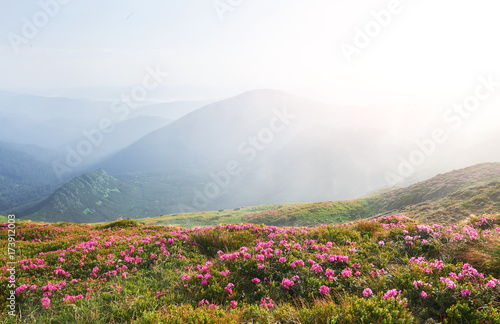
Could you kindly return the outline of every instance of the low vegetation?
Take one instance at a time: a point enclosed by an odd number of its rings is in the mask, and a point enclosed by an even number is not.
[[[455,224],[468,218],[473,215],[494,214],[500,210],[500,163],[486,163],[436,176],[430,179],[405,188],[395,188],[385,189],[357,199],[345,201],[336,201],[309,203],[295,203],[268,205],[213,211],[176,214],[147,218],[137,219],[141,223],[149,225],[179,225],[185,227],[216,225],[220,223],[246,223],[263,224],[273,226],[318,226],[322,224],[340,224],[357,220],[392,214],[405,215],[414,219],[428,223]]]
[[[174,224],[186,227],[190,227],[210,225],[216,225],[222,223],[241,223],[246,222],[256,224],[263,224],[273,226],[309,226],[334,223],[338,224],[370,217],[384,211],[379,205],[377,201],[372,199],[331,202],[305,203],[294,203],[236,208],[236,209],[202,212],[167,215],[158,217],[139,219],[137,220],[143,224],[154,225],[170,225]]]
[[[221,225],[189,228],[143,225],[129,219],[96,226],[69,223],[51,224],[20,222],[16,229],[18,263],[16,273],[16,316],[9,316],[6,309],[8,279],[4,268],[0,277],[0,305],[3,310],[0,320],[7,323],[307,323],[500,323],[500,219],[490,216],[471,218],[458,225],[422,224],[403,216],[386,216],[337,225],[309,227],[281,227],[252,224]],[[7,223],[0,228],[0,249],[7,250]]]

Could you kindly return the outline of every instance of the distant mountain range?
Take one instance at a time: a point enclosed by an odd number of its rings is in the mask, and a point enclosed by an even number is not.
[[[50,135],[41,130],[37,140],[35,131],[20,134],[16,145],[0,132],[0,140],[5,140],[0,158],[5,167],[0,168],[3,190],[0,197],[0,213],[15,212],[21,217],[48,221],[61,220],[88,222],[111,220],[121,217],[137,218],[179,213],[238,208],[242,206],[299,202],[334,201],[353,199],[390,185],[387,178],[388,172],[396,173],[401,162],[415,147],[414,140],[418,134],[428,134],[418,127],[426,118],[417,118],[393,107],[330,106],[275,90],[255,90],[224,100],[210,103],[202,107],[202,102],[165,103],[151,104],[130,112],[126,121],[114,121],[111,132],[92,132],[109,113],[108,103],[75,99],[39,98],[35,96],[16,100],[14,95],[0,93],[0,112],[13,124],[31,123],[6,107],[2,101],[18,106],[28,115],[32,110],[29,105],[45,107],[46,115],[34,112],[32,118],[38,122],[59,120],[60,130]],[[400,185],[407,185],[443,172],[484,161],[495,161],[500,144],[495,138],[486,138],[482,145],[489,151],[457,157],[457,139],[444,144],[409,176],[404,178]],[[374,123],[374,120],[390,120],[392,114],[399,114],[399,123],[408,126]],[[62,108],[75,100],[75,106],[81,108],[74,118]],[[83,118],[81,105],[88,105],[88,114]],[[472,153],[477,147],[469,147]]]
[[[49,195],[62,184],[57,178],[49,161],[57,154],[49,150],[40,148],[35,146],[0,142],[0,210],[4,211],[11,208],[47,197]]]

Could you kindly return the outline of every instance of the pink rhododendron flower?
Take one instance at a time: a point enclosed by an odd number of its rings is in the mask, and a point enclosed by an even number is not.
[[[471,295],[471,293],[469,289],[465,289],[461,291],[461,293],[462,297],[466,297]]]
[[[290,266],[295,268],[296,267],[299,265],[303,266],[304,265],[304,261],[302,260],[297,260],[293,261],[290,265]]]
[[[50,306],[50,298],[46,297],[42,298],[42,306],[46,309],[48,309]]]
[[[326,286],[324,286],[324,285],[320,287],[319,292],[322,294],[328,294],[330,292],[330,288]]]
[[[273,308],[274,306],[273,300],[270,298],[269,297],[261,299],[260,304],[261,302],[261,307],[266,309]]]
[[[233,283],[229,283],[225,288],[226,292],[227,291],[231,296],[233,292],[232,289],[234,286],[234,284]]]
[[[400,294],[401,294],[401,291],[397,291],[396,289],[393,289],[388,291],[384,294],[383,298],[386,299],[390,298],[394,298]]]
[[[288,290],[290,287],[294,285],[294,282],[293,281],[286,278],[285,277],[282,281],[282,285]]]

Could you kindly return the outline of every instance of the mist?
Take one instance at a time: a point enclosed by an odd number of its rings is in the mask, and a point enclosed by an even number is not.
[[[0,212],[14,210],[25,216],[36,213],[59,192],[72,192],[82,180],[112,190],[126,192],[125,207],[110,218],[156,216],[163,214],[279,203],[349,200],[386,188],[409,185],[441,173],[481,163],[500,161],[500,93],[500,48],[494,40],[500,23],[495,15],[496,4],[481,0],[472,5],[464,2],[356,1],[251,1],[216,2],[151,1],[146,4],[137,0],[96,2],[50,0],[45,2],[5,3],[0,19],[0,91],[0,141],[3,187],[22,186],[1,198]]]

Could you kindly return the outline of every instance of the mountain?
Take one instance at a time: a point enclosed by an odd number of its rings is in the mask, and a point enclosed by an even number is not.
[[[401,214],[436,223],[456,223],[472,215],[492,214],[500,212],[500,163],[486,163],[449,172],[404,188],[390,188],[355,199],[340,201],[331,201],[308,203],[286,203],[248,207],[241,207],[208,212],[178,213],[157,217],[147,217],[161,214],[168,206],[182,198],[184,193],[197,179],[186,174],[168,178],[154,172],[137,175],[129,175],[126,181],[121,181],[100,170],[77,177],[57,190],[53,195],[33,208],[18,213],[20,218],[49,221],[61,221],[69,219],[75,222],[100,222],[120,217],[139,218],[141,222],[150,225],[180,225],[189,227],[244,222],[281,226],[316,226],[322,224],[341,223],[363,219],[385,214]],[[172,185],[166,194],[149,184],[161,181]],[[141,180],[135,182],[134,176]]]
[[[112,154],[121,150],[148,134],[164,126],[188,113],[201,107],[206,102],[187,102],[153,103],[147,102],[126,110],[114,108],[113,101],[95,100],[80,98],[49,97],[0,91],[0,117],[2,124],[0,131],[0,141],[2,142],[42,148],[57,152],[56,156],[52,156],[47,160],[57,169],[58,176],[66,178],[78,175],[95,169],[93,165]],[[44,152],[39,151],[40,155],[33,151],[29,154],[39,160],[47,159]],[[109,125],[104,131],[102,125]]]
[[[381,145],[372,143],[383,143],[385,136],[381,129],[362,127],[368,121],[360,120],[358,129],[344,126],[359,114],[360,107],[340,107],[326,105],[273,90],[255,90],[201,108],[168,125],[149,134],[95,167],[102,168],[120,180],[125,181],[131,174],[140,183],[140,173],[153,171],[167,176],[175,176],[180,172],[198,177],[198,183],[185,191],[182,199],[169,207],[170,213],[184,209],[205,210],[271,203],[346,199],[358,196],[386,185],[383,173],[390,159],[396,160],[402,145],[388,146],[377,159],[375,149],[382,149]],[[151,183],[149,178],[147,182],[159,190],[172,185],[167,183]]]
[[[133,209],[137,195],[139,194],[136,189],[120,182],[102,170],[96,171],[82,175],[73,179],[59,188],[49,197],[33,207],[25,211],[20,212],[15,210],[11,211],[17,214],[19,218],[40,221],[46,221],[55,222],[62,221],[82,223],[87,222],[94,222],[106,220],[113,220],[125,215],[132,213],[139,214],[139,211]]]
[[[211,101],[178,101],[174,102],[170,102],[154,103],[148,104],[138,109],[131,111],[130,116],[132,118],[141,116],[158,117],[169,120],[175,120],[179,119],[184,116],[211,103]]]
[[[96,136],[92,140],[87,137],[68,138],[60,160],[51,160],[52,165],[58,161],[65,177],[75,177],[101,168],[122,184],[134,189],[139,193],[130,204],[119,210],[119,214],[134,217],[129,205],[140,206],[140,217],[149,217],[168,214],[238,208],[243,206],[349,200],[392,185],[387,175],[391,173],[399,177],[401,186],[413,184],[443,172],[486,161],[497,161],[499,143],[494,138],[498,133],[484,134],[483,139],[489,153],[478,156],[462,152],[475,152],[473,143],[451,133],[446,133],[448,140],[443,143],[429,142],[432,129],[425,125],[426,116],[414,113],[416,108],[344,106],[327,105],[274,90],[263,89],[251,91],[198,108],[196,103],[146,105],[129,112],[127,120],[115,123],[112,131]],[[410,175],[400,175],[401,166],[412,162]],[[161,113],[175,117],[188,113],[177,120],[169,121],[155,115]],[[383,211],[404,207],[390,204],[390,200],[384,200]],[[359,215],[363,217],[379,209],[370,208]],[[18,206],[22,213],[34,205]]]
[[[64,145],[64,151],[69,152],[78,152],[78,147],[84,142],[92,143],[90,154],[79,154],[82,160],[78,167],[72,169],[72,173],[81,173],[93,168],[93,165],[99,161],[121,150],[148,134],[172,122],[168,120],[159,117],[145,116],[141,116],[128,119],[122,122],[118,122],[111,126],[110,131],[105,132],[101,131],[96,128],[88,129],[87,135],[82,135]],[[63,165],[67,163],[65,160],[66,156],[61,156],[63,157],[57,161]]]
[[[95,101],[84,99],[74,99],[54,97],[47,97],[24,94],[18,94],[0,91],[0,117],[2,121],[2,127],[0,131],[0,141],[34,145],[46,148],[54,149],[68,141],[81,135],[83,129],[91,127],[94,121],[104,118],[110,109],[110,103],[105,101]]]
[[[158,217],[137,219],[142,223],[149,225],[178,225],[190,227],[212,225],[216,225],[220,223],[240,223],[244,222],[280,226],[316,226],[323,224],[352,222],[356,220],[394,214],[410,216],[422,221],[444,224],[455,224],[464,220],[472,215],[500,214],[500,163],[484,163],[438,175],[432,178],[404,188],[392,188],[383,190],[353,200],[341,201],[331,201],[311,203],[297,203],[266,205],[213,211],[166,215]]]
[[[85,139],[83,133],[99,127],[99,123],[104,119],[112,121],[119,128],[123,128],[120,124],[127,125],[130,141],[121,140],[120,145],[112,148],[114,152],[127,146],[148,133],[205,105],[208,101],[192,101],[161,103],[148,103],[126,110],[116,110],[112,100],[92,100],[81,98],[49,97],[0,91],[0,118],[3,123],[0,132],[0,141],[24,144],[29,144],[52,149],[63,147],[73,142]],[[149,128],[145,129],[149,123]]]
[[[5,211],[16,206],[40,199],[46,197],[61,184],[57,178],[51,166],[50,161],[58,155],[55,152],[34,146],[0,142],[0,176],[0,211]]]

